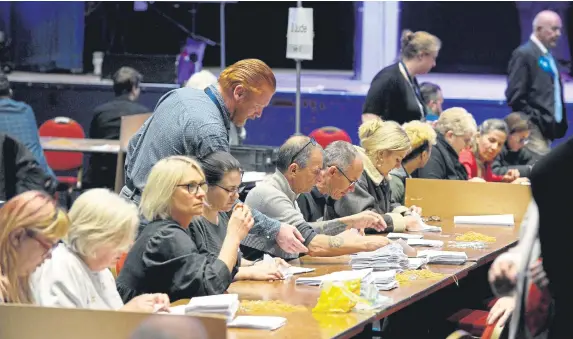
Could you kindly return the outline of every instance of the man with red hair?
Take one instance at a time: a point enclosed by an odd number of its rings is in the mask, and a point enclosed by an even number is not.
[[[174,155],[182,155],[193,156],[200,161],[211,153],[219,151],[230,152],[229,135],[231,124],[241,127],[250,119],[260,118],[263,110],[269,103],[276,90],[276,79],[271,69],[262,61],[255,59],[245,59],[227,67],[220,75],[217,83],[202,90],[191,88],[182,88],[170,91],[160,99],[153,114],[130,141],[126,157],[126,184],[120,194],[138,204],[149,172],[154,164],[164,158]],[[302,243],[304,239],[295,227],[266,217],[253,209],[255,224],[250,233],[277,243],[282,249],[289,253],[299,253],[308,251]]]

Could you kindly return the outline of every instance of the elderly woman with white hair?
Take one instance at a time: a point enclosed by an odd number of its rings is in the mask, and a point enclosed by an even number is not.
[[[139,220],[136,206],[106,189],[93,189],[85,192],[76,200],[68,214],[71,222],[67,238],[55,248],[50,259],[34,272],[31,281],[31,285],[35,301],[38,305],[62,307],[107,310],[121,310],[145,312],[152,312],[156,309],[167,309],[170,300],[163,294],[142,294],[124,306],[116,287],[114,278],[108,267],[115,265],[122,253],[128,250],[133,242]]]

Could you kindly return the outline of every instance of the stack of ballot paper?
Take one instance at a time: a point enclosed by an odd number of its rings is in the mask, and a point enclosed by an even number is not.
[[[416,212],[412,212],[411,215],[412,216],[417,219],[420,226],[422,232],[441,232],[442,230],[442,228],[438,226],[427,225],[422,219],[420,215],[419,216]]]
[[[364,270],[341,271],[335,272],[321,276],[311,277],[303,277],[296,279],[296,284],[299,285],[317,286],[321,285],[325,281],[344,281],[355,280],[360,279],[361,281],[366,283],[372,280],[371,274],[373,270],[371,269],[362,269]]]
[[[421,234],[401,233],[394,233],[392,232],[387,234],[387,238],[392,239],[406,239],[404,240],[413,239],[419,239],[423,238],[423,235]]]
[[[185,307],[185,313],[195,313],[214,314],[218,314],[226,317],[229,324],[235,317],[235,315],[239,308],[240,304],[238,294],[222,294],[220,295],[215,295],[192,298],[189,303]]]
[[[468,259],[466,252],[448,251],[425,250],[418,252],[418,257],[426,257],[429,263],[436,264],[456,264],[460,265],[465,263]]]
[[[351,255],[350,265],[351,265],[353,269],[357,269],[372,268],[377,271],[394,270],[403,270],[408,269],[408,258],[404,252],[402,246],[397,243],[391,243],[391,244],[370,252],[361,252]]]
[[[505,214],[503,215],[488,215],[466,216],[454,216],[454,223],[457,224],[484,225],[503,226],[514,226],[514,214]]]
[[[257,329],[268,330],[273,331],[285,325],[288,319],[282,317],[270,316],[237,316],[234,320],[228,323],[228,327],[237,328],[242,328]]]
[[[408,270],[416,270],[420,268],[424,265],[428,263],[428,259],[425,257],[420,257],[418,258],[408,258]]]
[[[284,279],[288,279],[294,275],[299,274],[311,272],[315,270],[314,268],[306,268],[294,266],[281,266],[279,268],[282,274]],[[267,254],[265,254],[263,258],[263,264],[274,265],[275,265],[275,259]]]
[[[373,281],[376,286],[379,290],[387,291],[398,287],[399,285],[396,279],[396,270],[389,270],[387,271],[383,271],[373,272],[371,275],[374,281]]]
[[[440,240],[422,239],[408,239],[406,243],[410,246],[415,246],[434,247],[443,247],[444,243]]]

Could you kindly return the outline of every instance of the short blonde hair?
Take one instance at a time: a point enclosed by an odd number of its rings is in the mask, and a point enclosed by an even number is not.
[[[197,171],[203,180],[205,180],[205,176],[198,162],[189,157],[183,156],[171,156],[161,160],[155,164],[151,170],[144,188],[140,204],[140,209],[141,213],[149,222],[158,219],[168,219],[171,215],[170,207],[172,195],[177,187],[181,182],[188,171],[193,170]]]
[[[132,203],[122,198],[115,193],[103,188],[89,189],[79,196],[68,213],[71,221],[71,226],[65,241],[73,251],[84,257],[93,257],[97,248],[103,245],[109,245],[121,251],[127,251],[134,240],[139,220],[137,207]]]
[[[402,127],[397,123],[393,121],[384,121],[380,119],[375,119],[364,122],[359,128],[359,136],[361,145],[365,150],[366,154],[374,160],[380,152],[387,151],[400,151],[409,150],[411,147],[410,141],[408,136]]]
[[[403,30],[401,38],[401,52],[402,58],[407,59],[407,60],[412,59],[421,54],[429,53],[434,52],[438,52],[441,47],[441,43],[440,39],[433,35],[425,31],[421,31],[413,32],[409,30]]]
[[[193,88],[203,90],[211,85],[216,84],[218,80],[216,76],[210,72],[206,70],[201,71],[193,74],[188,80],[185,86],[187,88]]]
[[[442,112],[440,116],[435,125],[435,129],[442,134],[446,134],[448,131],[452,131],[456,136],[462,136],[468,133],[472,133],[473,134],[477,133],[477,124],[475,120],[472,115],[463,108],[459,107],[452,107]]]
[[[223,70],[220,75],[218,81],[223,90],[234,90],[235,86],[242,85],[248,91],[256,93],[260,93],[262,87],[267,86],[271,88],[274,92],[276,89],[276,79],[270,67],[262,61],[257,59],[247,59],[239,61]]]
[[[410,140],[411,146],[413,150],[421,146],[426,141],[431,145],[435,145],[436,143],[437,134],[430,124],[415,120],[417,121],[411,121],[404,124],[403,127]]]

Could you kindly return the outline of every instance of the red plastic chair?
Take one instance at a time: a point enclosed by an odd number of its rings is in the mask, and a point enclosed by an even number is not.
[[[78,170],[77,177],[69,176],[58,176],[57,178],[60,183],[81,188],[81,181],[83,161],[83,153],[79,152],[71,152],[45,151],[45,156],[49,166],[55,171],[67,171]],[[74,120],[66,117],[57,117],[43,123],[39,129],[39,136],[44,137],[81,138],[80,139],[86,138],[84,130],[80,124]]]
[[[320,145],[324,148],[334,141],[346,141],[352,143],[351,139],[347,132],[343,130],[336,127],[330,126],[326,126],[328,127],[323,127],[315,130],[311,132],[309,136],[315,139],[319,145]]]

